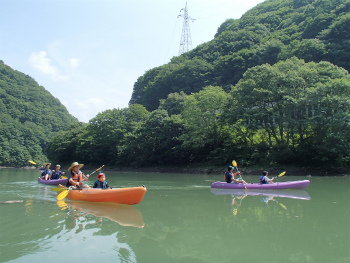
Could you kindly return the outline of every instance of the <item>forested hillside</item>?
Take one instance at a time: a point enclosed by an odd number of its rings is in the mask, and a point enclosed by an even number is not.
[[[183,91],[187,94],[198,92],[209,85],[222,87],[226,92],[230,91],[232,86],[237,84],[247,69],[267,63],[271,65],[295,56],[308,62],[328,61],[349,71],[350,67],[350,0],[267,0],[244,14],[241,19],[230,19],[226,21],[219,27],[214,39],[179,57],[174,57],[168,64],[149,70],[135,82],[130,104],[136,103],[144,105],[148,111],[158,109],[160,99],[165,99],[170,93]]]
[[[129,108],[108,110],[99,114],[85,126],[61,132],[53,139],[48,148],[49,158],[60,160],[78,160],[82,162],[123,166],[192,165],[226,165],[235,159],[243,166],[325,166],[348,167],[350,163],[350,76],[348,71],[350,63],[350,0],[269,0],[250,10],[238,20],[229,19],[220,26],[214,39],[181,56],[173,58],[168,64],[149,70],[136,81]]]
[[[72,124],[77,123],[77,119],[70,115],[65,107],[43,87],[39,85],[34,79],[5,65],[3,61],[0,61],[0,166],[21,166],[26,165],[28,160],[33,160],[39,163],[47,160],[45,150],[50,140],[57,132],[65,129]]]

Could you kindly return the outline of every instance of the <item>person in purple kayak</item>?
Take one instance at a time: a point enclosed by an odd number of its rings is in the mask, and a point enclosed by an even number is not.
[[[268,175],[268,171],[263,171],[261,176],[259,178],[261,184],[266,184],[273,183],[273,180],[276,178],[274,177],[271,179],[269,179],[267,175]]]
[[[51,173],[51,168],[50,170],[51,163],[46,163],[45,165],[45,169],[42,171],[41,178],[45,180],[49,180],[49,177]]]
[[[241,183],[246,184],[246,182],[242,179],[235,179],[235,176],[241,173],[238,171],[235,173],[233,173],[233,166],[229,166],[227,171],[224,176],[225,182],[230,183]]]
[[[54,171],[53,169],[50,176],[50,180],[54,180],[61,179],[61,175],[62,175],[66,174],[60,170],[61,166],[58,164],[57,164]]]

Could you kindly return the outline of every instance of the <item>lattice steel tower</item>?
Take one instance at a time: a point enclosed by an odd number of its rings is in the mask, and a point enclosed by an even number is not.
[[[182,17],[184,18],[182,31],[180,45],[179,51],[179,55],[180,55],[191,50],[192,48],[191,36],[190,32],[189,21],[190,20],[193,22],[195,19],[190,18],[188,15],[187,3],[186,1],[186,6],[180,10],[180,12],[184,11],[184,14],[177,15],[179,16],[177,17]]]

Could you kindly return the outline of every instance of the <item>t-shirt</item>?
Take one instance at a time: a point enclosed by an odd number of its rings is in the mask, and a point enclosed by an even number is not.
[[[227,183],[231,183],[233,179],[233,174],[232,176],[231,171],[230,173],[229,171],[225,173],[225,180]]]

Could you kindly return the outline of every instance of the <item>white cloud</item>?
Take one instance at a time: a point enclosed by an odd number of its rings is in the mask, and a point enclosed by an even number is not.
[[[80,64],[80,60],[77,58],[72,58],[68,59],[68,60],[72,68],[77,68]]]
[[[68,76],[61,75],[57,67],[55,67],[52,63],[51,59],[47,57],[47,55],[46,51],[41,51],[37,52],[32,52],[32,53],[29,58],[29,63],[43,74],[48,75],[52,77],[54,81],[63,81],[68,79]]]

